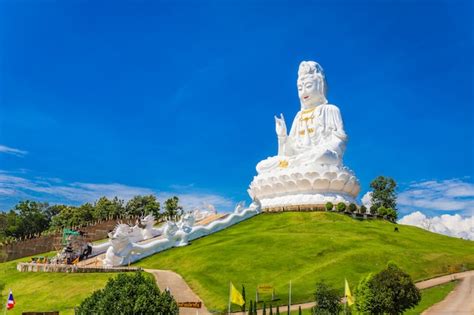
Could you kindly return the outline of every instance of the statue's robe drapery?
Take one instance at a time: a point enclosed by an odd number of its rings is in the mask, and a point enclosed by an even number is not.
[[[303,111],[299,111],[294,120],[285,147],[285,155],[289,156],[308,153],[313,148],[318,147],[334,151],[341,159],[345,150],[345,144],[347,137],[345,132],[341,115],[338,107],[330,104],[323,104],[315,108],[309,115],[305,115]],[[309,116],[313,118],[308,119]]]
[[[322,164],[341,165],[347,139],[340,111],[337,106],[329,104],[322,104],[311,110],[302,110],[298,112],[294,120],[289,134],[286,138],[283,149],[278,156],[271,157],[261,162],[257,165],[257,172],[259,173],[274,170],[283,167],[288,168],[314,164]]]

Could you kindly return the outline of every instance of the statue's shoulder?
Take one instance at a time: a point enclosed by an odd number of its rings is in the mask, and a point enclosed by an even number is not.
[[[330,104],[322,104],[324,105],[320,105],[321,110],[330,111],[340,111],[338,107],[336,105]]]

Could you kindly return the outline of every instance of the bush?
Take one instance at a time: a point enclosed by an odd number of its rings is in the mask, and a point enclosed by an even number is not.
[[[120,274],[116,277],[109,280],[104,289],[96,291],[82,302],[77,311],[77,314],[152,314],[178,314],[179,310],[176,302],[167,290],[161,293],[152,277],[144,276],[142,272],[137,272],[133,274]]]
[[[362,279],[357,288],[355,294],[357,296],[356,303],[356,309],[363,314],[402,314],[407,310],[416,306],[421,299],[421,295],[409,275],[404,272],[393,263],[389,263],[388,267],[375,275],[370,274],[366,278]]]
[[[332,211],[334,207],[333,203],[329,202],[328,201],[325,205],[325,209],[328,211]]]
[[[377,214],[381,216],[386,216],[388,214],[387,210],[388,209],[382,206],[377,209]]]
[[[337,204],[337,208],[338,212],[344,212],[346,209],[346,204],[342,202],[340,202]]]
[[[357,205],[353,203],[350,203],[348,207],[348,210],[353,213],[357,211]]]
[[[371,204],[370,209],[371,214],[377,214],[378,207],[376,206],[378,205],[372,205]]]
[[[398,216],[398,215],[397,211],[391,208],[387,208],[389,209],[386,209],[387,213],[387,215],[386,213],[388,219],[392,221],[396,221],[396,220]]]
[[[341,309],[340,301],[341,297],[338,295],[337,290],[327,285],[324,281],[321,281],[316,284],[316,290],[314,294],[315,298],[316,306],[312,308],[312,315],[327,315],[338,314]]]
[[[367,213],[367,207],[364,205],[363,204],[360,208],[360,213],[364,214]]]

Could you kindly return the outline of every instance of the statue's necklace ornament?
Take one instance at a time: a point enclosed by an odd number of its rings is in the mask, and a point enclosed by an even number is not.
[[[256,168],[258,174],[254,178],[248,190],[252,199],[258,199],[261,203],[264,211],[304,210],[319,209],[327,202],[338,203],[357,203],[356,198],[360,189],[360,184],[352,171],[343,165],[342,159],[346,146],[347,140],[339,108],[327,103],[325,75],[320,65],[313,61],[303,61],[299,67],[297,83],[301,107],[306,108],[299,111],[289,133],[286,134],[286,124],[283,116],[276,118],[276,128],[278,139],[278,155],[270,157],[258,163]]]

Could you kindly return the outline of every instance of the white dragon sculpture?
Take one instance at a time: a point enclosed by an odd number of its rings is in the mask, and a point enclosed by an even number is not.
[[[261,203],[256,199],[249,207],[245,208],[244,203],[239,203],[233,212],[206,225],[200,225],[194,226],[195,218],[193,214],[185,214],[178,223],[168,221],[165,225],[162,231],[162,237],[157,238],[146,243],[141,244],[137,243],[130,232],[130,227],[126,225],[118,225],[114,232],[109,234],[109,246],[102,264],[106,267],[111,267],[130,264],[143,258],[165,250],[170,248],[188,245],[190,241],[217,232],[256,215],[261,212]]]

